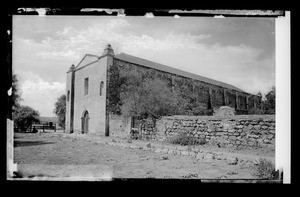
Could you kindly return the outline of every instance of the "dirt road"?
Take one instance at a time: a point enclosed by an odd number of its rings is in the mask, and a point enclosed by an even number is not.
[[[162,179],[166,178],[185,179],[251,179],[258,179],[254,175],[256,167],[252,160],[262,157],[274,161],[275,151],[252,151],[246,150],[218,149],[203,145],[204,157],[200,158],[182,155],[164,153],[147,149],[143,149],[139,144],[149,142],[141,142],[133,140],[131,144],[117,139],[109,137],[108,138],[84,135],[78,135],[49,132],[40,134],[18,133],[14,134],[14,163],[18,163],[18,171],[21,176],[30,178],[35,176],[44,177],[54,177],[58,178],[71,177],[72,180],[79,179],[83,177],[108,179],[113,178],[157,178]],[[224,158],[207,158],[205,153],[209,152],[213,153],[222,152],[228,154],[234,154],[240,160],[234,165],[228,164],[228,159]],[[113,142],[119,146],[112,145]]]

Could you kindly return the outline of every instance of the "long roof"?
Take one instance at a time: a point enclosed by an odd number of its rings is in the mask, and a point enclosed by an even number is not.
[[[241,92],[246,93],[246,92],[232,85],[222,82],[212,79],[198,75],[181,70],[174,68],[158,63],[153,62],[148,60],[137,57],[125,53],[121,53],[116,55],[115,54],[115,58],[131,63],[151,68],[170,73],[189,78],[193,79],[207,83],[215,85],[234,90]]]

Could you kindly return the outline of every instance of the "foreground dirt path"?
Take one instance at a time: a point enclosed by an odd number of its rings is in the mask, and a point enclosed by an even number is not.
[[[90,136],[84,135],[78,136],[69,134],[55,133],[28,134],[26,133],[16,133],[14,139],[14,163],[18,163],[18,171],[24,176],[72,177],[80,178],[85,176],[94,177],[131,178],[157,178],[161,179],[165,178],[186,179],[218,179],[222,178],[231,179],[258,179],[254,175],[256,167],[252,160],[261,157],[274,161],[275,152],[258,150],[259,151],[220,149],[206,146],[202,147],[204,151],[225,152],[229,154],[244,156],[236,165],[229,165],[227,160],[223,159],[204,159],[181,155],[171,154],[135,148],[116,146],[112,145],[109,141],[118,142],[118,139]],[[143,142],[134,141],[130,144],[147,143],[149,142]]]

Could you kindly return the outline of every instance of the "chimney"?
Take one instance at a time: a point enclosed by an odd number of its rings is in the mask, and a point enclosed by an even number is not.
[[[108,55],[115,56],[114,52],[110,44],[108,44],[104,50],[103,54],[101,55]]]

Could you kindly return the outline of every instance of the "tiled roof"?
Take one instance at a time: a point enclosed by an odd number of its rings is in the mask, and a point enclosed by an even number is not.
[[[190,78],[201,81],[207,83],[212,84],[226,88],[234,90],[241,92],[245,92],[244,91],[232,85],[215,80],[198,75],[184,71],[174,68],[161,64],[157,63],[147,60],[137,57],[123,53],[120,54],[116,55],[115,54],[115,58],[131,63],[144,66],[147,67],[174,74],[185,77]]]

